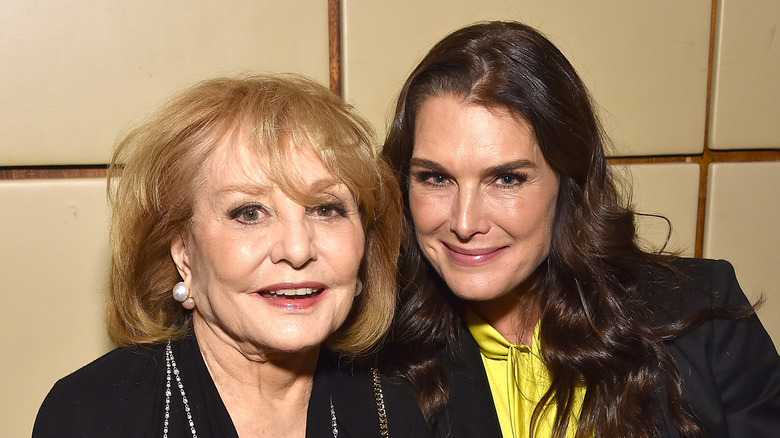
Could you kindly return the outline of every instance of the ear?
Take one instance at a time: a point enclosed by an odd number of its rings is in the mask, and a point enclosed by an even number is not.
[[[171,241],[170,252],[173,260],[180,275],[185,282],[189,284],[191,277],[191,269],[189,263],[189,258],[184,233],[180,233]]]

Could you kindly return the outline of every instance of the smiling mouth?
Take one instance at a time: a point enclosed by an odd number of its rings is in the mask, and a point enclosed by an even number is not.
[[[303,299],[315,297],[323,292],[324,288],[288,288],[290,289],[268,290],[259,291],[258,294],[267,299]]]
[[[457,264],[467,266],[476,266],[481,265],[490,261],[502,254],[507,247],[472,249],[468,249],[451,246],[445,243],[443,244],[450,259]]]

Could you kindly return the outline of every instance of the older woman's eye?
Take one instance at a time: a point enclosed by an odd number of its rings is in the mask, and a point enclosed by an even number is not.
[[[244,205],[246,206],[241,206],[234,209],[229,212],[229,217],[243,224],[252,224],[257,222],[262,219],[265,213],[265,209],[261,206],[257,205]]]
[[[259,210],[255,209],[249,209],[251,210],[246,210],[242,213],[241,218],[246,221],[249,222],[253,222],[259,219],[260,218],[260,214]]]
[[[347,216],[347,209],[345,205],[341,204],[326,204],[314,207],[310,209],[310,213],[314,216],[328,218],[335,216]]]

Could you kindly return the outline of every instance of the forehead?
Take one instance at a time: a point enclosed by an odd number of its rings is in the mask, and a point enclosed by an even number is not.
[[[415,136],[413,157],[431,158],[475,165],[511,159],[532,159],[536,161],[543,158],[531,126],[524,118],[513,115],[506,109],[499,107],[488,107],[467,103],[455,96],[446,95],[429,98],[420,104],[415,119]]]

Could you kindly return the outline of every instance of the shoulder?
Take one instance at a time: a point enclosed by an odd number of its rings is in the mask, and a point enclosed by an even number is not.
[[[672,260],[672,265],[679,271],[681,279],[681,286],[687,290],[700,293],[709,293],[711,297],[710,303],[714,305],[722,305],[735,304],[734,289],[737,285],[736,275],[733,266],[727,260],[716,260],[697,258],[678,258]]]
[[[72,400],[74,397],[79,400],[91,400],[97,403],[118,393],[125,393],[153,377],[158,369],[162,370],[164,366],[163,343],[158,345],[125,347],[117,348],[58,381],[54,386],[49,395],[53,398],[60,396],[65,396]]]
[[[696,258],[674,258],[662,272],[657,272],[654,278],[644,284],[643,291],[649,299],[650,308],[654,315],[654,322],[661,325],[678,320],[698,311],[711,308],[736,308],[750,306],[748,301],[738,284],[733,266],[727,261]]]
[[[726,312],[714,315],[667,344],[683,380],[685,399],[691,411],[709,436],[744,436],[763,437],[773,436],[780,425],[780,418],[776,414],[780,409],[780,359],[771,339],[756,315],[744,316],[750,304],[738,283],[732,265],[724,260],[676,259],[672,265],[679,271],[681,300],[668,302],[667,307],[676,305],[680,307],[678,315],[684,317],[700,310],[721,309]],[[727,312],[740,311],[732,316]]]
[[[127,412],[138,412],[141,406],[151,406],[150,399],[153,395],[151,389],[158,378],[159,373],[164,372],[163,345],[151,345],[117,348],[56,382],[44,400],[37,415],[33,433],[34,437],[59,436],[77,436],[105,426],[105,430],[113,430],[109,423],[116,417],[127,418]]]

